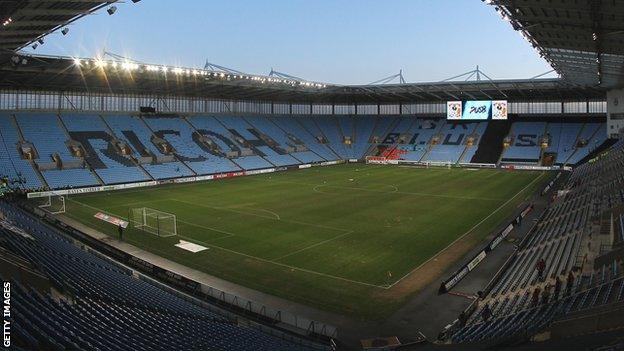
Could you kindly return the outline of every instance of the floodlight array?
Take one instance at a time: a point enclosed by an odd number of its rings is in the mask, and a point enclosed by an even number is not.
[[[120,71],[166,75],[171,74],[181,77],[203,77],[228,81],[237,80],[246,80],[264,84],[286,84],[294,87],[313,88],[319,89],[326,88],[326,84],[301,80],[297,80],[266,76],[252,75],[240,73],[232,73],[194,68],[188,68],[176,66],[159,65],[138,63],[134,61],[125,61],[104,59],[100,57],[94,58],[73,58],[74,65],[82,69],[99,69],[103,71]]]

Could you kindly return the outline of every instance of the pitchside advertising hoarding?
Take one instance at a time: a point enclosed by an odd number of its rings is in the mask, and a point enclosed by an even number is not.
[[[482,100],[480,101],[472,100],[466,101],[447,101],[447,120],[506,120],[508,115],[507,100]]]

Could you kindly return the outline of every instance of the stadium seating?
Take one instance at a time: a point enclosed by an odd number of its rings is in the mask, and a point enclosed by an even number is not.
[[[413,134],[409,145],[402,145],[398,148],[407,152],[402,155],[402,159],[413,161],[421,161],[429,150],[430,148],[430,141],[435,135],[439,133],[445,122],[426,119],[418,119],[413,127]]]
[[[316,116],[305,120],[305,125],[311,130],[315,130],[313,126],[317,126],[318,130],[328,141],[328,145],[340,158],[345,159],[351,158],[351,154],[350,149],[344,143],[344,138],[338,122],[338,118],[327,116]]]
[[[576,150],[567,161],[567,163],[574,165],[580,161],[592,151],[600,146],[606,139],[606,124],[590,123],[586,123],[583,127],[577,141]],[[579,145],[579,142],[586,142],[585,146]]]
[[[352,119],[355,126],[353,129],[351,151],[351,158],[358,159],[364,159],[368,150],[371,146],[370,140],[372,133],[377,121],[380,117],[370,116],[359,116]],[[343,128],[344,130],[348,128]]]
[[[135,155],[142,157],[158,157],[164,155],[156,146],[152,141],[153,134],[141,118],[124,115],[111,115],[105,117],[106,122],[110,127],[117,138],[125,142],[128,146],[132,148]],[[188,176],[194,175],[192,170],[179,161],[161,163],[153,162],[141,164],[142,166],[154,179],[164,179]]]
[[[86,152],[85,158],[89,164],[102,180],[107,184],[144,181],[152,179],[143,170],[128,157],[121,156],[111,149],[110,143],[115,137],[103,120],[98,115],[78,114],[63,114],[61,117],[71,136],[75,140],[81,142]]]
[[[240,165],[245,169],[252,169],[267,168],[273,166],[287,166],[300,163],[296,159],[286,153],[283,148],[276,150],[272,148],[264,141],[252,133],[253,127],[241,117],[235,116],[228,116],[226,117],[216,118],[226,127],[232,132],[236,132],[250,144],[249,146],[257,155],[243,157],[238,160]]]
[[[181,298],[150,283],[146,280],[134,277],[132,272],[112,262],[80,249],[62,235],[14,207],[5,203],[0,203],[0,210],[24,232],[18,232],[0,228],[0,246],[31,263],[49,279],[55,291],[41,291],[29,286],[27,282],[13,282],[11,291],[12,315],[16,337],[33,349],[65,350],[69,349],[134,350],[284,350],[301,351],[314,349],[266,333],[250,325],[246,326],[219,314],[216,309],[209,310],[191,300]],[[326,349],[323,345],[306,342],[315,349]],[[274,335],[284,335],[275,330]]]
[[[464,154],[460,161],[460,162],[465,163],[470,163],[477,150],[482,137],[486,130],[488,124],[485,122],[480,122],[476,127],[473,134],[473,146],[467,146]]]
[[[410,116],[205,116],[135,116],[114,114],[64,113],[22,113],[15,116],[7,114],[0,116],[2,144],[0,159],[5,167],[3,173],[13,179],[24,178],[23,188],[66,188],[165,179],[279,167],[344,159],[362,159],[369,155],[384,155],[408,161],[446,163],[470,162],[480,147],[479,142],[487,127],[487,122],[454,124],[443,120],[414,118]],[[548,146],[544,152],[556,155],[555,164],[576,164],[605,141],[606,135],[605,125],[600,123],[571,123],[515,122],[509,135],[513,143],[502,153],[502,163],[536,163],[540,161],[542,139],[548,139]],[[17,147],[20,143],[34,146],[35,153],[32,161],[22,159]],[[469,137],[473,139],[472,147],[466,144]]]
[[[208,174],[228,172],[240,170],[236,165],[226,158],[211,154],[203,150],[193,139],[193,134],[195,131],[189,123],[183,118],[176,117],[165,117],[157,118],[153,117],[143,118],[156,135],[160,136],[171,144],[174,149],[178,159],[182,161],[193,170],[196,174]]]
[[[38,189],[46,186],[40,179],[35,170],[31,165],[29,161],[22,158],[18,150],[18,144],[21,140],[12,116],[5,114],[0,114],[0,138],[2,138],[0,146],[0,150],[1,173],[13,179],[22,179],[26,182],[18,187],[26,189]]]
[[[546,326],[554,319],[577,311],[624,300],[624,279],[620,262],[615,262],[581,274],[575,273],[576,280],[567,282],[567,277],[574,267],[583,266],[583,261],[579,262],[584,246],[580,244],[592,234],[593,228],[591,219],[624,203],[624,142],[618,142],[595,162],[582,164],[573,171],[565,187],[566,193],[558,197],[546,211],[531,233],[520,246],[513,259],[494,284],[466,325],[452,332],[452,342],[471,342],[486,339],[494,339],[535,332]],[[543,291],[548,283],[551,287],[557,278],[567,286],[554,298],[552,290],[545,298]],[[542,280],[537,276],[536,263],[541,259],[545,260],[545,268]],[[485,321],[481,320],[482,312],[486,305],[490,308],[493,317]],[[537,291],[537,302],[532,296]]]
[[[455,124],[446,122],[440,132],[440,139],[438,144],[432,146],[424,161],[457,163],[467,147],[466,142],[469,136],[477,132],[480,123],[461,123]],[[475,142],[478,143],[478,138]]]
[[[504,162],[514,162],[537,163],[540,159],[541,154],[540,139],[545,133],[546,129],[546,123],[542,122],[515,122],[512,126],[510,137],[513,138],[512,144],[504,151],[501,160]]]
[[[249,116],[244,118],[255,128],[271,137],[280,147],[285,150],[289,148],[297,148],[297,143],[293,139],[294,135],[289,135],[289,133],[282,129],[269,118],[256,116]],[[298,163],[311,163],[324,161],[325,160],[312,151],[294,151],[289,153]],[[307,148],[308,146],[304,144],[300,144]]]
[[[565,164],[574,152],[577,139],[584,124],[578,123],[549,123],[548,127],[549,130],[558,131],[559,137],[557,141],[551,139],[551,141],[546,151],[556,153],[557,155],[555,164]]]
[[[15,117],[23,136],[26,141],[33,143],[38,153],[39,159],[35,162],[40,166],[55,162],[52,156],[57,155],[61,162],[63,170],[55,169],[48,170],[43,168],[41,173],[50,188],[78,187],[100,185],[99,181],[95,178],[89,169],[82,163],[81,159],[71,154],[67,145],[69,138],[61,121],[57,115],[51,113],[49,114],[16,114]]]
[[[304,142],[310,149],[312,151],[319,156],[328,161],[333,160],[337,160],[340,158],[325,145],[319,142],[319,140],[315,138],[320,134],[317,128],[312,129],[311,131],[306,129],[302,123],[308,118],[302,117],[289,117],[284,116],[280,117],[269,117],[274,123]]]

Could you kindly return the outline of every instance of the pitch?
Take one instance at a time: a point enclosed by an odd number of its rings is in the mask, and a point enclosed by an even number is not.
[[[248,287],[326,310],[350,314],[365,318],[376,318],[394,311],[408,296],[426,284],[439,281],[442,271],[481,241],[547,180],[546,173],[435,168],[425,169],[407,167],[348,164],[196,183],[191,183],[67,197],[65,215],[116,238],[118,228],[94,218],[93,213],[100,211],[126,218],[131,208],[147,207],[174,214],[177,218],[177,236],[161,237],[134,229],[125,230],[124,241],[182,264]],[[181,240],[206,247],[202,252],[191,252],[175,246]]]

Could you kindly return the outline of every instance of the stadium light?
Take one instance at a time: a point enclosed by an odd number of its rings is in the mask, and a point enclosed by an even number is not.
[[[122,68],[127,71],[130,71],[138,69],[138,65],[136,63],[128,62],[123,62],[121,65]]]
[[[107,66],[107,62],[103,60],[100,58],[96,58],[94,61],[95,66],[99,68],[105,68]]]
[[[34,51],[38,46],[38,45],[39,44],[35,43],[31,46]]]
[[[73,61],[76,66],[81,66],[81,60],[78,58],[74,58]]]
[[[10,18],[6,19],[5,21],[3,21],[2,25],[5,26],[9,25],[12,22],[12,18]]]
[[[116,12],[117,8],[116,6],[112,6],[107,9],[107,13],[110,15],[112,15]]]
[[[39,38],[41,39],[38,39],[38,43],[41,45],[45,44],[44,43],[44,42],[43,38]]]
[[[62,35],[67,35],[68,31],[69,33],[69,28],[66,27],[61,30]]]

